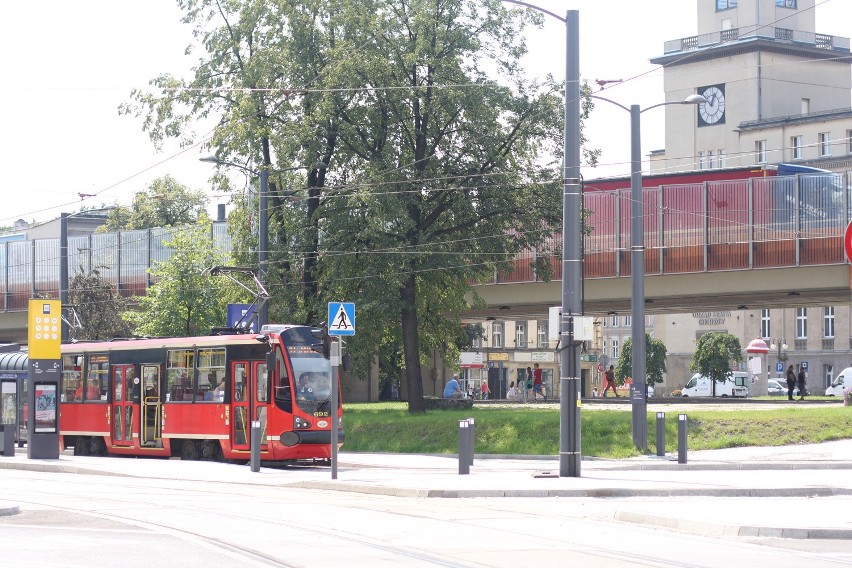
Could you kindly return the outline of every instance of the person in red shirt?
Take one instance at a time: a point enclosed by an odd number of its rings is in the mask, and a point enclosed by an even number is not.
[[[603,393],[600,395],[605,398],[607,391],[611,388],[616,397],[619,397],[616,388],[614,370],[614,366],[610,365],[609,369],[605,373],[605,387]]]
[[[488,382],[489,381],[485,380],[481,382],[481,394],[482,400],[487,400],[489,395],[489,389]]]

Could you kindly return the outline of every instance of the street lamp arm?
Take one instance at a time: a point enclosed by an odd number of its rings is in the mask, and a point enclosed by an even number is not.
[[[610,103],[619,107],[623,109],[628,112],[630,112],[629,108],[615,101],[608,98],[596,95],[590,94],[586,96],[588,96],[591,98],[601,100]]]
[[[662,106],[682,104],[703,104],[708,102],[704,96],[696,94],[692,94],[681,101],[672,101],[659,103],[640,110],[639,112],[642,113],[648,110]],[[595,99],[602,100],[617,106],[630,113],[631,109],[613,100],[601,96],[589,94],[588,97]]]
[[[501,1],[526,7],[527,8],[535,10],[553,17],[559,20],[564,23],[567,23],[567,19],[547,10],[538,6],[527,3],[520,0],[501,0]]]

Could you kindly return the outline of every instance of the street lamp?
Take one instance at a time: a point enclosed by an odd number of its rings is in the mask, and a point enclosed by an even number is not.
[[[611,103],[629,112],[631,121],[631,273],[632,291],[631,360],[632,385],[630,395],[632,414],[633,443],[637,447],[643,449],[647,448],[647,417],[645,316],[644,297],[644,232],[640,124],[640,114],[657,107],[678,104],[688,104],[695,105],[704,104],[709,101],[702,95],[692,94],[681,101],[663,102],[640,110],[639,105],[626,106],[601,96],[589,95],[593,98]]]
[[[267,166],[262,167],[258,172],[238,163],[221,160],[214,156],[200,157],[200,161],[221,166],[235,167],[243,171],[259,177],[259,212],[258,235],[258,280],[265,286],[267,282],[266,275],[269,246],[268,233],[268,182],[269,170]],[[259,307],[257,328],[259,332],[268,322],[268,302],[264,302]],[[276,173],[306,169],[303,165],[276,170]],[[325,170],[328,165],[323,162],[318,162],[312,167],[319,170]]]
[[[778,364],[775,369],[779,372],[783,372],[783,363],[787,361],[787,356],[786,352],[788,347],[784,338],[782,338],[773,340],[770,346],[770,350],[776,350],[777,362],[781,364],[780,367],[782,368],[778,371]]]

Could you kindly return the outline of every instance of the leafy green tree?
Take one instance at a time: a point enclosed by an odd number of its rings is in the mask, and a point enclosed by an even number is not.
[[[150,336],[182,336],[207,335],[212,327],[225,325],[227,304],[234,295],[226,280],[209,274],[209,268],[223,264],[222,254],[214,249],[210,234],[210,222],[206,221],[193,226],[176,229],[165,244],[173,250],[170,259],[157,263],[150,271],[156,282],[147,289],[147,295],[139,299],[139,309],[125,311],[123,316],[134,328],[137,335]]]
[[[690,367],[691,370],[707,377],[713,381],[713,396],[715,396],[715,382],[725,381],[729,376],[733,363],[743,362],[743,352],[739,339],[730,333],[706,333],[696,340],[696,347]]]
[[[662,340],[652,337],[647,333],[645,334],[646,344],[646,385],[653,385],[663,382],[663,375],[666,371],[667,348],[665,344]],[[624,384],[625,378],[632,376],[632,338],[628,338],[623,345],[622,350],[615,369],[616,382],[620,385]]]
[[[87,272],[81,269],[74,275],[69,283],[69,302],[74,308],[79,320],[80,328],[71,325],[70,332],[72,338],[78,340],[102,340],[130,336],[132,332],[130,325],[118,316],[128,308],[128,301],[119,294],[114,286],[102,276],[98,268]]]
[[[151,182],[146,191],[137,193],[130,207],[119,206],[109,212],[106,224],[100,228],[98,232],[107,232],[195,224],[205,213],[208,201],[203,192],[189,189],[167,175]]]
[[[260,1],[178,0],[204,51],[191,81],[163,75],[152,82],[158,93],[135,92],[121,111],[143,117],[143,127],[156,144],[169,136],[192,142],[191,121],[198,117],[216,115],[219,121],[210,143],[220,159],[269,171],[271,317],[313,323],[324,316],[325,301],[346,299],[358,303],[358,334],[347,343],[363,366],[369,365],[379,346],[402,346],[410,412],[424,410],[421,365],[435,349],[452,358],[458,350],[459,315],[469,308],[472,282],[509,267],[518,250],[535,247],[544,255],[554,251],[542,245],[561,229],[561,151],[563,140],[562,84],[549,78],[541,83],[527,80],[518,65],[526,50],[522,31],[543,22],[540,13],[502,6],[497,0],[416,0],[402,4],[385,0],[321,0],[309,3]],[[305,165],[305,171],[283,171]]]

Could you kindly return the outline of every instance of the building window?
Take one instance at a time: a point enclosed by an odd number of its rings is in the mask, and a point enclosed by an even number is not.
[[[719,11],[737,7],[737,0],[716,0],[716,10]]]
[[[803,159],[803,137],[800,135],[796,136],[791,136],[791,159]]]
[[[775,0],[776,7],[783,7],[795,9],[797,8],[797,0]]]
[[[825,389],[832,384],[834,376],[833,375],[833,366],[828,364],[823,364],[824,373],[824,377],[825,383],[824,382]]]
[[[618,358],[618,340],[616,339],[612,339],[611,342],[611,358],[614,360]]]
[[[770,309],[761,309],[761,339],[769,339],[771,336],[771,324]]]
[[[494,322],[492,325],[492,348],[503,348],[503,330],[504,324],[501,322]]]
[[[823,322],[824,326],[823,333],[824,338],[835,338],[835,311],[833,306],[825,306],[824,309],[824,318]]]
[[[756,140],[755,143],[755,161],[760,164],[767,163],[766,148],[766,140]]]
[[[852,154],[852,130],[847,130],[846,133],[847,153]]]
[[[796,313],[796,339],[807,339],[807,308],[797,308]]]
[[[802,98],[801,101],[801,114],[804,115],[809,114],[810,110],[810,100],[807,98]]]
[[[830,133],[825,132],[823,133],[819,133],[818,136],[819,152],[820,156],[831,156],[830,145]]]
[[[698,152],[698,168],[702,170],[706,168],[705,161],[705,155],[703,151],[699,151],[701,152]]]
[[[549,343],[548,340],[548,333],[549,321],[538,321],[537,328],[537,346],[540,348],[547,348]]]
[[[516,322],[515,327],[515,348],[527,348],[527,322]]]
[[[718,167],[721,168],[725,168],[727,164],[726,163],[726,153],[724,149],[720,149],[717,151],[718,163]]]
[[[715,155],[713,150],[709,150],[711,151],[708,151],[708,169],[714,169],[715,167]]]
[[[612,316],[610,322],[611,327],[618,327],[618,316]]]
[[[624,326],[627,327],[631,327],[632,323],[632,316],[625,316],[624,319]]]

